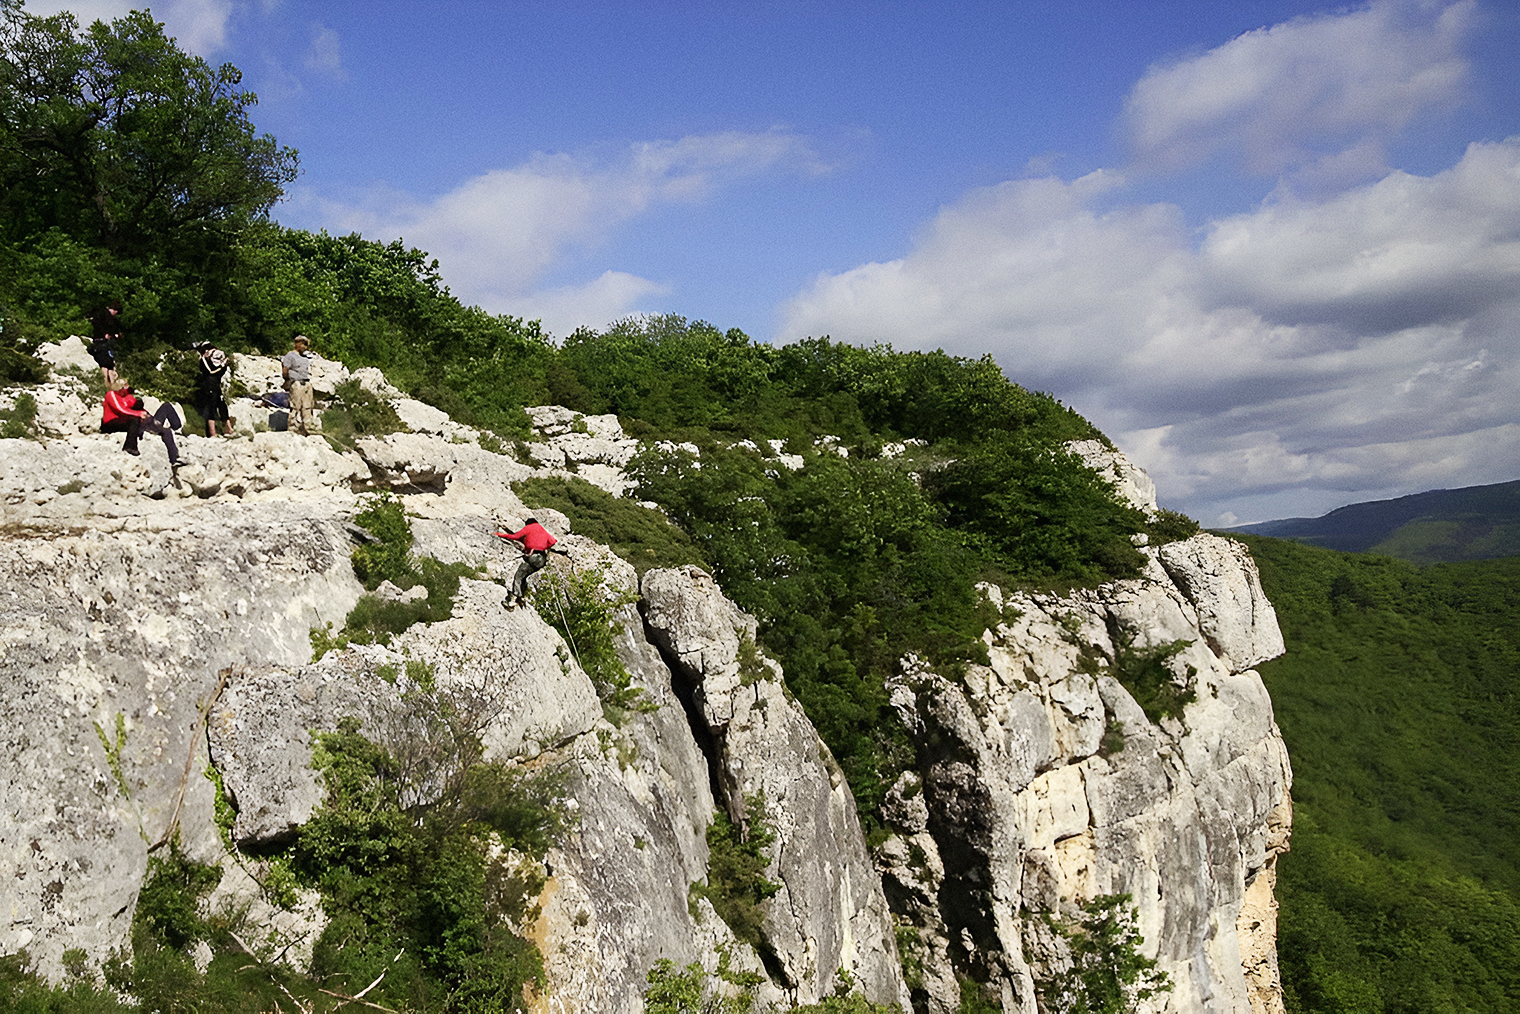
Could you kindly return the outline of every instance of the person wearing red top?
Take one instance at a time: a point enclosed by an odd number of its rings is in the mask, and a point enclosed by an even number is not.
[[[161,436],[165,445],[171,465],[176,468],[186,463],[179,455],[172,433],[183,424],[171,403],[165,403],[151,416],[143,409],[143,403],[127,385],[118,390],[108,391],[104,399],[101,432],[126,432],[123,450],[135,456],[140,454],[138,443],[142,431],[146,429]]]
[[[518,543],[524,556],[514,576],[511,588],[502,605],[509,609],[525,603],[526,582],[531,575],[544,567],[547,562],[547,552],[551,551],[568,556],[563,550],[552,550],[558,540],[533,517],[529,517],[523,528],[516,532],[495,532],[497,537]]]

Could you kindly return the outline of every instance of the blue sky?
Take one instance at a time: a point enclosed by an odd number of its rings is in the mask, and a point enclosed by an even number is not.
[[[188,50],[238,65],[260,100],[255,122],[301,153],[303,174],[274,215],[288,225],[407,241],[435,254],[454,292],[493,311],[540,319],[557,335],[638,312],[675,312],[779,342],[810,334],[995,357],[1015,381],[1054,394],[1092,419],[1156,478],[1162,501],[1212,525],[1322,512],[1348,502],[1520,477],[1520,5],[1489,0],[1393,0],[1334,7],[1297,2],[759,3],[297,3],[290,0],[174,0],[153,9]],[[85,20],[121,14],[129,4],[97,0],[67,5]]]

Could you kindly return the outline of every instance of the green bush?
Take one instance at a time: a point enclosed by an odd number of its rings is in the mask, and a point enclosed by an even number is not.
[[[391,403],[367,390],[356,380],[351,379],[337,386],[333,403],[322,412],[322,434],[334,448],[341,451],[352,449],[358,437],[388,434],[407,430]]]
[[[973,534],[1011,575],[1024,580],[1087,583],[1139,575],[1145,560],[1130,538],[1145,530],[1146,520],[1139,511],[1121,502],[1110,485],[1073,455],[1061,449],[1023,439],[1010,439],[971,446],[949,466],[925,475],[925,486],[945,509],[948,524]]]
[[[340,649],[350,643],[390,643],[391,638],[417,623],[439,623],[451,617],[461,578],[477,576],[479,569],[463,563],[444,563],[430,557],[414,557],[411,552],[413,537],[401,502],[389,492],[370,497],[355,517],[355,523],[371,534],[372,541],[354,547],[351,558],[356,575],[370,592],[387,580],[404,591],[419,586],[427,588],[428,596],[407,602],[386,600],[372,594],[361,596],[346,618],[343,629],[335,633],[318,628],[312,628],[313,661],[319,661],[328,650]]]
[[[0,438],[11,439],[34,439],[36,435],[36,424],[37,404],[34,396],[29,393],[23,392],[15,395],[13,409],[0,411]]]
[[[29,956],[24,952],[0,957],[0,1008],[14,1014],[124,1014],[137,1011],[139,1007],[119,999],[113,990],[103,987],[85,976],[71,976],[71,981],[63,985],[53,986],[42,980],[31,967]]]
[[[0,384],[34,384],[41,383],[47,379],[47,367],[25,349],[11,345],[0,339]]]
[[[356,577],[371,591],[386,579],[402,587],[401,582],[415,576],[410,556],[413,536],[401,501],[388,492],[370,497],[355,515],[354,522],[372,535],[372,541],[358,546],[350,553]]]
[[[344,719],[336,732],[318,734],[312,763],[321,771],[328,794],[323,805],[302,828],[287,858],[300,881],[320,891],[329,921],[314,950],[312,974],[354,992],[385,972],[386,979],[367,999],[390,1006],[449,1011],[526,1010],[523,985],[542,981],[542,961],[534,945],[513,932],[512,924],[525,915],[523,895],[542,886],[517,880],[496,849],[518,849],[540,857],[565,825],[555,794],[556,782],[537,779],[500,763],[483,763],[473,721],[431,695],[422,695],[413,705],[426,711],[400,758],[363,736],[357,719]],[[415,777],[432,773],[443,780],[427,779],[438,791],[406,803],[418,787]],[[427,755],[431,765],[417,768],[418,755]]]
[[[914,763],[914,750],[887,698],[884,683],[908,652],[926,659],[951,676],[968,661],[986,662],[981,633],[995,618],[975,582],[998,573],[957,534],[945,528],[940,508],[924,492],[904,465],[891,461],[812,456],[799,471],[788,471],[749,451],[712,447],[698,461],[683,453],[643,452],[630,469],[639,484],[633,494],[659,503],[691,537],[727,594],[759,620],[759,643],[783,665],[787,682],[845,772],[869,828],[877,821],[876,808],[898,774]]]
[[[1074,921],[1052,920],[1052,926],[1067,943],[1071,958],[1069,966],[1045,977],[1038,984],[1041,1011],[1075,1014],[1129,1014],[1140,1009],[1140,1004],[1173,989],[1166,973],[1156,970],[1156,962],[1140,953],[1139,948],[1144,941],[1136,928],[1136,916],[1129,894],[1098,896],[1080,906],[1080,916]]]
[[[1176,541],[1180,541],[1190,538],[1201,530],[1197,521],[1182,513],[1162,508],[1145,526],[1151,545],[1157,546]]]
[[[749,1014],[751,1003],[747,996],[724,997],[711,992],[708,985],[708,977],[700,964],[692,963],[679,971],[669,959],[661,959],[646,974],[647,985],[644,994],[644,1014]]]
[[[600,569],[545,572],[531,592],[531,599],[541,616],[559,631],[582,669],[591,679],[610,721],[620,725],[624,711],[641,706],[643,690],[632,686],[632,678],[616,649],[616,638],[623,633],[623,625],[614,615],[616,610],[637,600],[634,592],[611,589]]]
[[[386,601],[372,595],[362,596],[345,620],[344,634],[351,642],[364,644],[373,643],[388,644],[392,636],[402,633],[416,623],[432,623],[441,622],[451,617],[461,578],[478,576],[478,568],[462,563],[443,563],[430,557],[419,557],[414,560],[410,575],[403,575],[404,583],[397,586],[407,589],[421,585],[429,591],[426,597],[408,602]]]
[[[1180,683],[1169,662],[1194,642],[1187,640],[1178,640],[1148,649],[1134,649],[1130,636],[1122,634],[1115,637],[1115,656],[1106,670],[1130,692],[1152,723],[1157,723],[1164,717],[1181,717],[1187,704],[1196,700],[1195,678],[1197,674],[1195,667],[1187,666],[1185,683]],[[1117,746],[1112,752],[1122,750],[1122,730]]]
[[[765,946],[763,927],[764,903],[778,892],[780,887],[763,876],[771,861],[767,851],[774,843],[776,837],[765,813],[763,796],[752,796],[745,800],[745,821],[736,826],[722,810],[717,811],[706,835],[709,848],[708,884],[693,884],[693,896],[706,897],[736,937],[759,949]]]

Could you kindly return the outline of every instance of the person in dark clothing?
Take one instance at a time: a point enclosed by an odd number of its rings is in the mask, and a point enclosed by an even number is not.
[[[102,432],[124,432],[127,436],[122,450],[134,456],[139,455],[138,442],[144,429],[161,436],[167,451],[171,466],[177,468],[188,463],[179,456],[173,433],[183,424],[173,405],[165,402],[152,416],[145,411],[142,400],[136,397],[128,386],[106,393],[103,405]]]
[[[525,603],[526,582],[528,578],[546,565],[548,552],[552,551],[560,555],[568,555],[564,550],[554,549],[557,539],[537,522],[537,518],[529,517],[523,528],[516,532],[495,532],[497,537],[518,543],[523,555],[503,605],[509,609]]]
[[[93,340],[87,351],[102,369],[102,375],[108,391],[114,389],[119,381],[116,369],[116,345],[121,333],[119,318],[121,303],[115,300],[91,314]]]
[[[228,359],[225,353],[215,347],[209,342],[198,342],[193,347],[199,354],[198,392],[197,406],[206,422],[208,438],[216,436],[217,422],[221,422],[225,435],[232,435],[235,420],[230,418],[223,390],[223,384],[228,368]]]

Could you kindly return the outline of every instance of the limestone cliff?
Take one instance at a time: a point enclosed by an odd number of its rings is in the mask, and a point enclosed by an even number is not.
[[[986,635],[991,661],[954,680],[907,661],[892,698],[926,760],[888,794],[894,836],[868,850],[849,787],[770,660],[744,661],[755,626],[700,569],[635,571],[551,512],[537,511],[582,566],[629,593],[618,650],[650,706],[612,724],[569,646],[533,610],[504,610],[498,584],[508,565],[489,533],[528,514],[509,484],[527,476],[577,474],[615,493],[626,487],[620,470],[637,448],[611,417],[583,419],[551,406],[530,412],[541,437],[522,457],[495,452],[434,408],[403,398],[372,369],[354,376],[393,404],[411,432],[362,438],[345,454],[320,439],[251,429],[232,439],[181,438],[191,465],[173,474],[155,442],[130,459],[98,424],[79,373],[93,367],[75,341],[45,349],[56,380],[35,391],[41,440],[0,440],[0,695],[7,761],[0,773],[0,954],[26,949],[47,975],[60,976],[64,950],[79,947],[96,966],[125,943],[149,857],[177,836],[188,855],[228,871],[208,905],[247,909],[249,949],[299,966],[324,919],[314,896],[284,909],[265,900],[256,848],[288,837],[323,799],[311,761],[311,735],[355,714],[382,739],[404,721],[405,661],[427,662],[441,692],[470,703],[491,756],[568,765],[577,825],[546,858],[532,935],[545,955],[549,982],[538,1002],[557,1011],[640,1011],[645,972],[660,959],[752,970],[766,979],[758,998],[782,1008],[830,994],[841,968],[874,1000],[947,1012],[958,1004],[957,971],[992,982],[1008,1011],[1035,1011],[1034,978],[1064,960],[1063,944],[1042,919],[1100,894],[1132,894],[1146,945],[1175,984],[1157,1011],[1278,1011],[1271,890],[1275,854],[1287,845],[1289,768],[1255,665],[1283,647],[1250,558],[1235,544],[1206,535],[1150,550],[1145,576],[1062,598],[985,589],[1005,619]],[[415,626],[387,646],[349,646],[313,662],[309,630],[340,625],[363,591],[351,568],[349,523],[365,494],[383,488],[404,497],[420,553],[483,567],[480,580],[464,579],[450,619]],[[747,798],[763,794],[778,836],[767,873],[780,889],[767,905],[765,954],[738,940],[691,887],[707,877],[706,828],[719,808],[740,819]],[[1150,720],[1123,683],[1127,660],[1172,645],[1167,663],[1194,698],[1177,714]],[[1097,445],[1076,449],[1131,496],[1154,497],[1142,472]],[[229,850],[215,819],[216,787],[214,774],[236,809]],[[268,361],[242,356],[239,375],[274,382]],[[331,363],[317,375],[325,390],[349,375]]]

